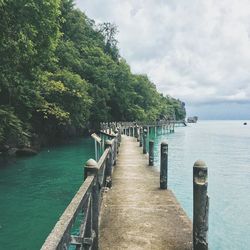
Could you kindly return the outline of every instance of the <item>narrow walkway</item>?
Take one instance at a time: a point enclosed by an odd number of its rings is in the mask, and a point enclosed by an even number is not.
[[[113,177],[113,187],[104,196],[100,226],[100,250],[141,249],[153,249],[157,250],[166,249],[177,249],[179,250],[192,249],[192,229],[191,222],[186,215],[170,190],[159,190],[159,173],[155,172],[154,167],[148,167],[148,157],[142,154],[142,149],[138,145],[135,138],[123,136],[119,154]]]

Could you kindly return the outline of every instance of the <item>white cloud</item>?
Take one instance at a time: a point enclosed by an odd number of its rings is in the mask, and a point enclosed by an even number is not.
[[[100,22],[108,21],[117,24],[120,31],[118,35],[119,45],[122,55],[132,67],[133,72],[148,74],[150,78],[156,85],[161,92],[172,95],[185,101],[192,105],[201,103],[242,102],[250,102],[250,0],[244,0],[136,0],[89,0],[81,1],[76,1],[78,7],[85,11],[88,16]]]

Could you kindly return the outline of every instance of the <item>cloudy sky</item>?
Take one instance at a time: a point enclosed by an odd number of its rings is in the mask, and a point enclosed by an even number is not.
[[[250,0],[244,0],[122,0],[76,0],[76,6],[97,22],[111,22],[117,24],[119,31],[117,37],[121,54],[131,66],[132,72],[148,74],[149,78],[155,83],[159,91],[165,94],[169,94],[186,102],[188,115],[196,115],[204,119],[250,119]]]

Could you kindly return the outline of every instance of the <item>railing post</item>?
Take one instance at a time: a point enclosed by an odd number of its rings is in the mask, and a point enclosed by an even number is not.
[[[209,202],[209,198],[207,194],[208,183],[207,178],[207,167],[204,161],[199,160],[194,163],[193,170],[193,250],[208,250],[208,241],[207,237],[208,231],[208,224]]]
[[[118,132],[116,129],[117,133],[116,131],[116,137],[114,139],[114,146],[113,153],[114,163],[114,167],[116,164],[117,158],[118,144]]]
[[[142,147],[143,141],[143,129],[144,128],[140,127],[140,137],[139,146]]]
[[[112,172],[113,160],[112,143],[110,140],[106,140],[105,143],[105,149],[108,148],[110,149],[107,161],[106,172],[107,180],[106,178],[107,183],[107,187],[110,188],[112,187]]]
[[[85,230],[90,234],[85,236],[92,238],[93,242],[92,245],[92,249],[98,249],[99,233],[99,199],[100,193],[99,184],[97,176],[98,170],[97,163],[94,159],[89,159],[86,163],[84,169],[84,179],[88,178],[87,177],[92,175],[95,176],[95,180],[94,185],[92,189],[91,196],[91,215],[89,224],[87,225],[88,229]],[[93,232],[95,233],[93,235],[92,231]]]
[[[135,137],[137,140],[137,142],[139,137],[138,130],[138,125],[136,125],[135,128]]]
[[[166,142],[162,142],[161,145],[161,154],[160,171],[160,188],[163,189],[167,189],[168,173],[168,144]]]
[[[119,153],[119,149],[121,141],[121,129],[119,126],[117,129],[116,127],[117,141],[117,150],[116,148],[117,152],[116,150],[117,154]],[[116,157],[117,159],[117,156]]]
[[[118,142],[119,142],[118,146],[120,147],[121,141],[121,128],[118,128]],[[118,150],[119,152],[119,147]]]
[[[143,154],[146,154],[147,152],[146,146],[147,140],[147,129],[144,129],[143,132]]]
[[[133,137],[133,126],[131,126],[130,129],[130,136]]]
[[[153,166],[154,164],[154,141],[150,140],[149,143],[149,166]]]
[[[95,175],[96,174],[98,170],[97,166],[97,162],[95,160],[91,159],[89,159],[86,163],[84,169],[84,181],[88,176],[93,175]]]

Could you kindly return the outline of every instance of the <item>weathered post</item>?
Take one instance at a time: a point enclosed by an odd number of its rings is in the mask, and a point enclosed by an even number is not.
[[[91,217],[90,216],[91,223],[87,223],[86,233],[87,233],[86,237],[92,238],[93,237],[93,233],[92,232],[94,231],[95,236],[93,239],[92,249],[98,249],[99,233],[98,227],[99,221],[99,198],[100,192],[98,180],[97,176],[98,170],[97,163],[94,159],[89,159],[86,163],[84,169],[84,179],[85,179],[89,176],[95,176],[95,180],[94,185],[92,189],[92,213],[90,213]]]
[[[119,149],[121,141],[121,128],[119,127],[116,128],[117,140],[117,155],[119,153]]]
[[[138,141],[139,136],[138,129],[138,125],[136,125],[135,128],[135,137],[137,140]]]
[[[133,132],[132,136],[135,137],[137,136],[135,136],[136,130],[135,131],[136,128],[134,124],[132,127],[133,128],[132,131]]]
[[[168,173],[168,146],[167,142],[162,142],[161,145],[161,154],[160,171],[160,188],[163,189],[167,189]]]
[[[143,154],[146,154],[147,152],[146,146],[147,140],[147,131],[146,127],[143,131]]]
[[[140,137],[139,146],[142,147],[143,141],[143,129],[144,128],[140,127]]]
[[[208,222],[209,202],[209,198],[207,194],[208,183],[207,178],[207,167],[204,161],[199,160],[194,163],[193,170],[193,250],[208,250],[208,241],[207,237],[208,231]]]
[[[114,164],[113,162],[114,166],[116,165],[117,155],[118,142],[117,138],[118,137],[114,138],[114,145],[113,154]]]
[[[137,142],[141,141],[140,140],[140,130],[138,124],[137,126]]]
[[[107,177],[106,182],[107,180],[107,184],[106,184],[108,188],[111,188],[112,186],[112,170],[113,160],[112,143],[110,140],[106,140],[105,143],[105,149],[109,148],[110,150],[107,160],[106,175]]]
[[[111,134],[112,133],[111,122],[109,125],[109,134]]]
[[[129,127],[126,128],[127,132],[128,133],[126,133],[128,137],[129,135]]]
[[[149,142],[149,166],[153,166],[154,164],[154,142],[155,141],[151,140]]]

